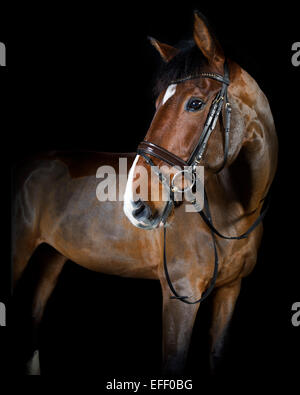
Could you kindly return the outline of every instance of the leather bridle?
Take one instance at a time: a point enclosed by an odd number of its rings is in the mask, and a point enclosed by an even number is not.
[[[173,84],[181,83],[191,79],[206,78],[213,79],[223,84],[212,103],[199,140],[196,146],[192,152],[187,162],[164,148],[148,141],[142,141],[137,148],[137,153],[142,156],[148,165],[150,165],[162,184],[168,191],[169,197],[162,214],[156,221],[155,224],[162,222],[164,226],[164,267],[166,279],[173,295],[171,298],[178,299],[187,304],[193,304],[202,302],[212,291],[216,282],[218,271],[218,256],[216,244],[216,235],[222,238],[232,240],[238,240],[246,238],[257,226],[263,219],[267,211],[268,207],[264,209],[256,220],[246,232],[239,236],[224,236],[214,227],[211,216],[206,193],[204,188],[204,209],[198,212],[210,230],[212,236],[215,259],[214,272],[208,289],[203,293],[202,297],[195,301],[189,301],[190,296],[181,296],[176,292],[169,275],[167,266],[166,249],[166,223],[175,201],[174,196],[175,189],[174,185],[170,185],[167,179],[159,169],[155,165],[151,158],[151,156],[156,158],[172,166],[177,166],[186,170],[179,170],[179,174],[188,170],[190,177],[195,179],[197,175],[196,169],[201,161],[206,150],[207,144],[219,118],[223,107],[225,111],[224,134],[224,157],[223,162],[217,173],[221,171],[225,166],[228,158],[231,108],[228,98],[227,89],[230,83],[229,76],[229,71],[227,61],[224,62],[224,76],[211,72],[205,72],[170,82]],[[195,199],[191,204],[197,204]]]

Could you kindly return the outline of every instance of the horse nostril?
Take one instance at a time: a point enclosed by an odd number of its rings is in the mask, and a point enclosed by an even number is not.
[[[149,206],[145,203],[139,199],[138,201],[133,202],[133,205],[135,208],[132,214],[136,219],[150,219],[151,217],[151,210]]]
[[[132,206],[136,208],[142,207],[140,206],[143,205],[143,201],[142,203],[141,199],[136,200],[138,201],[132,201]]]

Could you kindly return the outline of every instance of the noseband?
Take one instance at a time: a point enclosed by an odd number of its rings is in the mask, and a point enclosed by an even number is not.
[[[199,140],[196,146],[192,152],[187,162],[166,149],[148,141],[142,141],[137,148],[137,153],[142,156],[148,165],[150,165],[162,184],[169,191],[169,199],[160,218],[155,223],[162,222],[164,226],[164,268],[166,279],[170,289],[173,294],[171,298],[178,299],[187,304],[194,304],[202,302],[212,291],[215,285],[218,273],[218,256],[216,242],[216,235],[224,239],[233,240],[240,240],[245,238],[257,227],[264,217],[268,209],[268,206],[262,211],[259,216],[247,231],[239,236],[224,236],[214,227],[209,207],[206,193],[204,188],[204,209],[198,212],[210,230],[212,236],[215,261],[212,279],[208,288],[198,300],[193,301],[189,301],[190,296],[180,296],[175,289],[168,273],[166,253],[166,222],[174,203],[174,184],[170,186],[168,180],[152,161],[151,156],[156,158],[172,166],[178,166],[185,169],[178,172],[173,178],[172,182],[178,174],[185,172],[190,173],[192,179],[195,180],[197,176],[196,169],[202,159],[206,149],[208,141],[215,127],[221,113],[223,106],[225,110],[225,116],[224,131],[225,135],[224,142],[224,154],[223,163],[216,173],[218,173],[225,167],[228,157],[231,111],[231,106],[228,100],[227,89],[230,83],[229,76],[229,71],[227,61],[224,62],[224,75],[210,72],[204,72],[178,80],[172,81],[172,84],[184,82],[188,80],[200,78],[210,78],[222,83],[222,86],[212,103]],[[190,203],[197,205],[196,200]],[[191,185],[192,188],[194,180]],[[186,170],[187,166],[189,170]]]

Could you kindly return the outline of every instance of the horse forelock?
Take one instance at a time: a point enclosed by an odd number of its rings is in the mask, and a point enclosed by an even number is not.
[[[189,76],[192,76],[197,74],[203,70],[204,66],[207,66],[207,62],[204,56],[196,45],[193,41],[185,41],[177,46],[181,47],[179,52],[171,61],[167,63],[163,63],[157,73],[154,83],[153,91],[155,98],[163,91],[167,90],[174,80],[183,79]]]

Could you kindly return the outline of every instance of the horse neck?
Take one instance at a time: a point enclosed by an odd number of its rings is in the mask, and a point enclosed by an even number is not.
[[[237,116],[241,117],[240,121],[235,123],[236,130],[233,128],[231,132],[233,135],[242,136],[240,148],[233,162],[228,168],[221,172],[219,176],[215,177],[213,183],[221,185],[223,190],[226,189],[225,193],[235,199],[239,201],[247,212],[251,212],[259,207],[262,199],[266,196],[275,174],[277,163],[277,139],[274,122],[268,100],[254,79],[246,72],[238,66],[233,67],[234,78],[234,82],[232,87],[229,92],[233,102],[233,106],[240,112]]]

